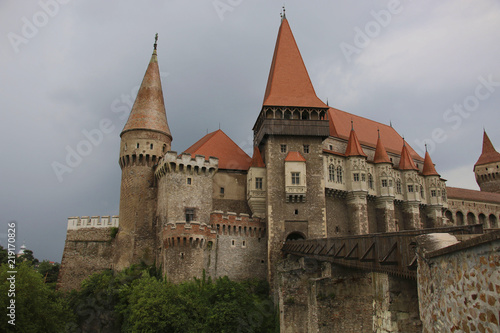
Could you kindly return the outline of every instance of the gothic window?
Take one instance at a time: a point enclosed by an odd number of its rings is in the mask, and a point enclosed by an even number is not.
[[[304,152],[305,153],[309,153],[309,145],[305,145],[303,146]]]
[[[343,171],[341,166],[338,166],[337,169],[337,181],[338,183],[342,183],[343,181]]]
[[[393,186],[393,182],[392,179],[389,179],[388,183],[389,187],[392,187]]]
[[[422,186],[420,186],[420,192],[421,198],[425,198],[424,191],[424,187]]]
[[[368,176],[368,185],[370,189],[373,189],[373,177],[370,173]]]
[[[402,188],[401,181],[399,178],[396,182],[396,193],[398,194],[402,194]]]
[[[193,208],[185,208],[185,212],[186,222],[189,222],[194,221],[195,217],[195,209]]]
[[[382,187],[387,187],[388,185],[387,179],[382,179],[381,182]]]
[[[363,183],[364,182],[366,181],[366,176],[363,172],[361,175],[361,179]]]
[[[431,190],[431,197],[436,197],[437,195],[437,194],[436,190]]]
[[[335,182],[335,168],[333,164],[330,164],[329,167],[329,181],[333,182],[334,180]]]
[[[408,185],[408,192],[413,193],[414,192],[414,188],[413,185]]]
[[[263,186],[263,178],[257,177],[255,181],[255,188],[259,190],[261,190]]]
[[[292,172],[291,175],[292,185],[300,185],[300,173],[298,172]]]
[[[283,144],[280,146],[281,152],[281,153],[285,153],[287,150],[287,148],[285,144]]]
[[[353,173],[353,181],[355,182],[359,182],[360,178],[359,180],[359,173]]]

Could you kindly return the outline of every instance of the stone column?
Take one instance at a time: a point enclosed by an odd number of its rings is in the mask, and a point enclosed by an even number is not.
[[[420,211],[418,202],[405,202],[403,205],[403,217],[402,226],[401,230],[410,230],[421,229],[420,220]]]
[[[427,227],[432,228],[439,227],[443,226],[443,221],[442,206],[426,206],[426,212],[428,223]]]
[[[350,192],[347,196],[346,201],[347,201],[349,221],[350,229],[350,233],[356,235],[367,234],[369,231],[368,225],[367,202],[367,192]]]
[[[376,214],[377,228],[379,232],[396,232],[395,215],[394,202],[394,198],[390,197],[378,197],[375,202],[376,204]],[[381,230],[379,229],[384,228]]]

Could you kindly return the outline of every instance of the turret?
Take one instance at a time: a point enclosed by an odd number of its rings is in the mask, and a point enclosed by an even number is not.
[[[157,35],[156,35],[153,53],[130,114],[126,124],[120,135],[121,139],[119,164],[122,170],[122,175],[120,197],[120,225],[116,240],[117,246],[115,260],[115,268],[120,270],[132,264],[142,262],[153,264],[155,255],[156,229],[154,218],[155,216],[157,191],[154,178],[154,168],[161,156],[170,150],[172,138],[167,121],[165,109],[156,49]]]
[[[426,211],[426,227],[437,227],[442,225],[443,220],[442,209],[445,204],[446,206],[446,193],[444,181],[442,181],[439,174],[436,170],[429,153],[426,151],[423,165],[422,176],[424,176],[426,188],[426,198],[422,196],[421,200],[427,202]]]
[[[500,154],[495,149],[486,132],[484,130],[482,152],[478,160],[474,166],[474,171],[476,178],[476,180],[481,190],[487,192],[493,192],[500,193]]]
[[[403,208],[403,224],[402,229],[410,230],[419,229],[420,227],[420,210],[419,210],[421,186],[419,182],[418,168],[412,158],[403,138],[403,144],[399,166],[399,170],[401,171],[402,179],[402,188],[405,200]]]

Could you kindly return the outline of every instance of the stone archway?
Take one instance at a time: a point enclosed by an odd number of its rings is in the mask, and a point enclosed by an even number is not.
[[[306,239],[305,235],[303,233],[296,231],[294,231],[287,235],[286,240],[286,241],[291,240],[295,240]]]

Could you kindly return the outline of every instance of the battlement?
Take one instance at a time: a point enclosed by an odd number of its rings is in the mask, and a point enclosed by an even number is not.
[[[241,213],[239,215],[233,212],[229,212],[225,213],[221,211],[213,211],[210,216],[210,222],[212,229],[217,230],[218,235],[228,235],[239,236],[256,237],[261,238],[265,236],[266,228],[265,224],[261,219],[256,217],[252,218],[247,214]]]
[[[162,232],[163,240],[165,248],[176,246],[205,247],[208,241],[215,240],[217,232],[210,226],[205,223],[193,221],[189,222],[179,221],[181,222],[170,222],[165,225]]]
[[[174,151],[169,151],[160,159],[155,172],[155,177],[160,178],[167,173],[174,172],[193,174],[204,174],[206,175],[215,173],[218,169],[218,158],[210,156],[207,161],[203,155],[197,155],[193,159],[189,153],[183,153],[179,155]]]
[[[67,230],[74,230],[92,228],[104,228],[119,227],[119,216],[96,216],[68,217],[68,223]]]

